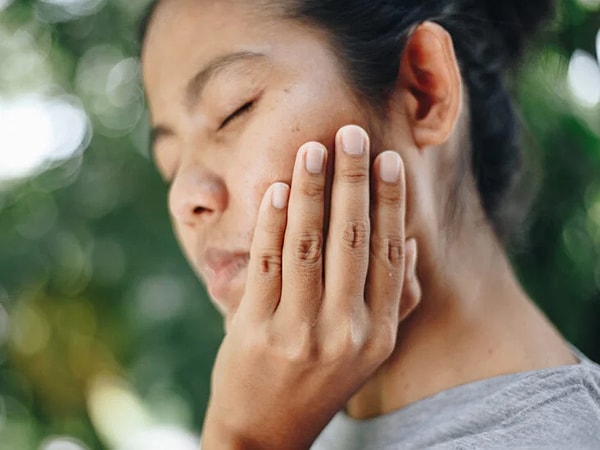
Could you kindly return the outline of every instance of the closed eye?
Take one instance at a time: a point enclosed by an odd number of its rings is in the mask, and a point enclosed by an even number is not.
[[[252,109],[255,103],[254,101],[249,101],[225,119],[220,126],[219,129],[220,130],[224,128],[228,125],[234,120],[238,118]]]

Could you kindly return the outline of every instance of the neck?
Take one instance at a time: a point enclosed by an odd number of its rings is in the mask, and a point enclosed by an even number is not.
[[[400,325],[395,351],[389,359],[348,403],[346,412],[354,418],[363,419],[385,414],[452,387],[496,376],[574,363],[574,358],[562,338],[537,309],[523,291],[516,279],[505,254],[490,230],[480,229],[456,238],[443,253],[419,240],[419,276],[423,289],[422,303],[409,319]]]

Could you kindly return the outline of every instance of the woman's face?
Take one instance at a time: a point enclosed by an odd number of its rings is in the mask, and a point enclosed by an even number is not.
[[[177,236],[189,261],[206,284],[211,297],[227,320],[235,313],[244,291],[248,258],[259,204],[267,188],[276,181],[290,182],[297,149],[306,141],[318,141],[333,149],[334,135],[341,126],[354,123],[366,127],[365,115],[344,84],[339,68],[323,34],[300,24],[267,17],[263,11],[253,11],[241,0],[168,0],[159,5],[150,27],[143,51],[143,72],[154,128],[154,155],[159,170],[170,183],[169,206]]]

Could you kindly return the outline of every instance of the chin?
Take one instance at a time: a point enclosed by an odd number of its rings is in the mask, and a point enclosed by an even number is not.
[[[236,313],[242,300],[245,289],[247,270],[245,267],[231,282],[217,287],[211,286],[210,282],[205,284],[207,290],[211,301],[224,319],[226,324],[231,321],[231,320]]]

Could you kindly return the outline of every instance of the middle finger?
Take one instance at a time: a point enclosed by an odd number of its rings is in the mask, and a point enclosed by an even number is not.
[[[325,257],[325,296],[326,308],[331,308],[335,311],[352,309],[359,304],[363,303],[370,244],[369,181],[370,174],[369,163],[369,140],[365,131],[357,126],[352,125],[341,128],[336,137],[336,146],[334,175],[331,198],[329,231],[327,239]]]

